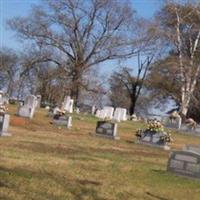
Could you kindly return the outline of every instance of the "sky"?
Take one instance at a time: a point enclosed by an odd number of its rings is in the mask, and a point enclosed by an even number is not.
[[[23,43],[18,40],[14,32],[10,30],[9,29],[6,24],[7,20],[17,16],[24,16],[28,15],[32,5],[40,3],[41,0],[0,0],[0,48],[5,47],[6,47],[19,51],[23,49]],[[129,0],[132,4],[138,15],[148,19],[152,18],[155,13],[159,8],[164,0]],[[119,64],[118,61],[110,61],[102,63],[98,68],[100,69],[100,74],[102,74],[108,77],[116,68]],[[132,58],[127,61],[122,62],[123,66],[132,67],[136,67],[137,65],[137,60],[136,58]]]
[[[5,47],[7,47],[15,50],[19,50],[23,49],[23,43],[18,40],[16,36],[15,32],[11,31],[6,24],[7,20],[12,18],[16,16],[24,16],[28,15],[29,11],[30,11],[33,4],[37,4],[41,2],[41,0],[0,0],[0,48]],[[138,14],[138,15],[149,19],[149,18],[153,17],[154,14],[158,8],[159,8],[160,4],[163,0],[130,0],[134,8]],[[116,61],[107,61],[109,62],[105,62],[99,66],[101,73],[110,75],[119,63]],[[136,65],[136,59],[133,58],[122,64],[128,66]]]
[[[0,48],[3,46],[9,47],[17,50],[21,48],[22,46],[15,36],[15,34],[13,31],[9,30],[6,24],[6,21],[11,18],[17,16],[25,16],[29,13],[32,4],[36,4],[40,2],[40,0],[0,0]],[[157,10],[160,4],[160,0],[130,0],[138,14],[146,18],[151,18],[156,10]]]

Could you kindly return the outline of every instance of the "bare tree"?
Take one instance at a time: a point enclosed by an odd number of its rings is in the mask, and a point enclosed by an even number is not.
[[[6,93],[10,96],[12,96],[14,92],[16,79],[17,77],[17,72],[18,72],[20,68],[19,65],[19,61],[18,57],[16,53],[10,49],[4,49],[0,50],[0,77],[1,89],[5,88],[6,89]]]
[[[132,33],[130,30],[134,21],[133,16],[134,12],[131,8],[130,4],[124,1],[108,0],[72,0],[54,0],[50,1],[45,1],[44,7],[39,6],[35,6],[32,10],[31,14],[27,17],[15,18],[9,21],[10,27],[17,32],[20,37],[26,40],[31,40],[41,48],[46,49],[51,49],[53,53],[50,59],[59,63],[59,66],[64,68],[66,74],[70,77],[72,82],[71,95],[77,103],[82,82],[82,77],[85,71],[86,70],[91,67],[107,60],[119,58],[132,55],[135,51],[135,46],[133,49],[133,43],[130,39],[134,31]],[[53,55],[59,55],[59,59],[55,59]]]
[[[115,72],[112,77],[111,80],[113,79],[113,80],[117,82],[121,82],[125,88],[125,89],[127,92],[129,99],[130,104],[129,105],[129,111],[130,115],[134,114],[137,101],[141,93],[148,70],[149,72],[150,65],[153,59],[153,55],[152,57],[148,57],[143,61],[141,61],[140,56],[140,54],[138,54],[138,65],[135,75],[132,74],[132,69],[124,67],[118,72]]]
[[[181,96],[180,101],[180,112],[183,116],[187,115],[188,110],[191,99],[196,87],[197,79],[199,75],[200,71],[199,56],[198,52],[200,47],[200,8],[199,4],[185,3],[187,4],[167,3],[161,11],[159,16],[161,20],[160,23],[161,30],[163,33],[163,35],[168,42],[168,48],[177,56],[178,60],[178,69],[179,69],[178,73],[180,76],[181,83],[180,96]]]

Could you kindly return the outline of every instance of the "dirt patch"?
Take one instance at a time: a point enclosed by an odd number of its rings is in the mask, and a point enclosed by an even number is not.
[[[11,116],[10,123],[11,126],[21,126],[19,127],[27,125],[30,123],[28,119],[15,116]]]

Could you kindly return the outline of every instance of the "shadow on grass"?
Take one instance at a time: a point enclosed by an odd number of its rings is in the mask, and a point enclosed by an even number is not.
[[[169,173],[165,170],[161,170],[153,169],[152,172],[162,176],[166,175],[165,176],[169,175]]]
[[[149,192],[146,192],[147,195],[154,198],[158,200],[172,200],[172,199],[161,197],[157,195],[153,194]]]
[[[59,144],[49,144],[41,142],[27,142],[23,141],[19,143],[14,146],[20,149],[30,151],[36,153],[42,153],[46,154],[46,153],[58,156],[67,156],[72,159],[79,159],[84,160],[97,161],[99,156],[105,158],[108,157],[109,159],[112,158],[113,154],[117,156],[117,157],[122,156],[127,156],[127,157],[135,155],[140,156],[148,157],[161,158],[165,158],[168,156],[165,152],[161,152],[163,153],[157,152],[149,151],[149,149],[142,149],[142,146],[140,150],[131,149],[133,150],[127,149],[113,149],[112,147],[108,148],[103,148],[85,147],[77,146],[77,145],[72,148],[65,145]],[[98,157],[97,155],[98,153],[99,155]],[[83,158],[79,157],[83,156]]]
[[[52,199],[50,200],[64,199],[66,192],[71,194],[74,200],[82,200],[87,198],[97,200],[110,200],[107,198],[101,197],[98,192],[98,187],[102,185],[102,183],[96,180],[68,178],[62,176],[55,173],[51,173],[47,171],[35,171],[22,168],[15,168],[9,169],[4,167],[0,167],[0,177],[1,181],[0,183],[0,187],[6,187],[20,195],[25,195],[27,199],[33,194],[43,199]],[[57,185],[62,188],[63,193],[59,195],[54,195],[43,191],[50,191],[52,184]],[[37,185],[38,178],[40,182],[47,179],[49,184],[45,184],[41,187],[37,189],[33,186],[35,181]],[[8,186],[2,181],[6,173],[6,181],[8,182]],[[23,178],[23,182],[24,183],[20,182],[21,185],[18,184],[18,180]]]

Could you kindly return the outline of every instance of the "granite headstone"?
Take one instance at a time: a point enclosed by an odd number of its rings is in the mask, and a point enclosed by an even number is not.
[[[96,128],[96,132],[95,134],[96,136],[100,136],[105,137],[111,139],[119,139],[117,132],[117,123],[110,122],[104,121],[98,121],[97,124]]]
[[[192,151],[175,151],[171,153],[168,162],[167,170],[176,174],[190,177],[195,178],[200,178],[200,155],[198,152]]]

